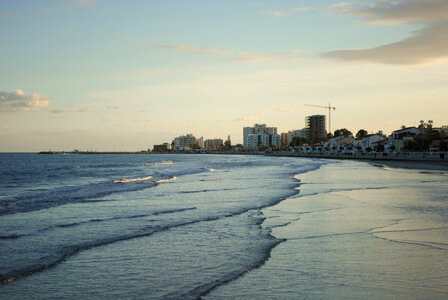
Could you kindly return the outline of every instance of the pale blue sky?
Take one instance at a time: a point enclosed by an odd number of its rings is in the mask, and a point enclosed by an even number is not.
[[[333,116],[332,129],[344,127],[354,131],[364,128],[370,131],[384,130],[388,132],[404,124],[413,126],[421,119],[433,119],[438,126],[448,124],[447,87],[447,43],[442,41],[447,28],[447,5],[441,0],[384,2],[376,1],[230,1],[129,1],[97,0],[10,1],[0,0],[0,127],[1,151],[35,151],[46,149],[136,150],[149,148],[154,144],[171,141],[174,137],[188,133],[209,138],[232,136],[233,142],[241,142],[242,127],[262,123],[278,127],[280,132],[303,128],[305,115],[323,113],[327,111],[305,107],[304,103],[324,105],[331,101],[337,108]]]

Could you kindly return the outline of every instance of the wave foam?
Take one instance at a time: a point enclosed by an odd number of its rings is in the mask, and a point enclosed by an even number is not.
[[[178,177],[174,176],[168,179],[161,179],[154,182],[156,183],[160,183],[173,181],[177,179],[177,178]]]
[[[162,165],[170,165],[174,163],[170,160],[166,160],[166,161],[157,162],[153,163],[145,163],[141,165],[147,166],[151,166],[155,165],[153,166]]]
[[[149,176],[147,177],[136,178],[124,179],[115,180],[112,182],[117,183],[126,183],[138,181],[143,181],[148,180],[154,177],[150,176]]]

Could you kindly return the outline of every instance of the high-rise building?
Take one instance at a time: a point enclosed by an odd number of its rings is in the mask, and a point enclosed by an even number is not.
[[[196,138],[191,134],[186,134],[188,135],[176,137],[173,141],[173,147],[175,150],[188,149],[192,149],[196,142]]]
[[[220,149],[223,145],[223,140],[221,139],[206,139],[204,143],[206,149],[209,150],[216,150]]]
[[[310,116],[306,116],[305,120],[307,131],[307,137],[312,143],[319,142],[325,140],[326,136],[326,128],[325,130],[326,116],[324,115],[314,115]]]
[[[196,142],[199,146],[199,148],[204,148],[204,138],[202,137],[198,139],[196,139],[195,144]]]
[[[260,146],[269,147],[280,147],[280,135],[277,134],[277,127],[267,127],[266,124],[255,124],[254,127],[243,127],[243,145],[245,149],[256,149]]]

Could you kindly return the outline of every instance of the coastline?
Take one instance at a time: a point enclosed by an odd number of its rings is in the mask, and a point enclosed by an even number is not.
[[[338,154],[327,155],[323,154],[303,154],[281,153],[266,154],[272,156],[283,156],[307,158],[315,158],[335,160],[349,160],[361,162],[366,162],[372,165],[380,167],[386,166],[392,168],[412,169],[431,170],[439,170],[448,171],[448,164],[447,155],[444,155],[444,158],[439,158],[438,155],[434,155],[423,153],[398,157],[365,155],[359,156],[360,155],[349,156]]]
[[[390,168],[413,169],[427,170],[440,171],[448,171],[448,164],[442,162],[420,161],[419,162],[415,161],[402,161],[382,160],[374,160],[368,161],[371,165],[379,167],[383,167],[385,166]]]
[[[325,154],[313,154],[278,152],[272,153],[254,152],[250,153],[244,152],[222,152],[200,153],[176,152],[159,152],[155,153],[151,152],[108,152],[80,151],[76,153],[71,152],[57,151],[53,152],[47,151],[42,151],[37,154],[51,154],[64,155],[69,154],[73,155],[80,154],[96,154],[100,155],[109,154],[189,154],[199,155],[197,154],[228,155],[261,155],[287,157],[314,158],[337,160],[346,160],[363,161],[378,167],[386,166],[392,168],[412,169],[433,170],[439,170],[448,171],[448,155],[444,155],[442,159],[439,153],[428,153],[418,153],[411,155],[407,154],[406,156],[387,156],[361,155],[348,156],[337,153]]]

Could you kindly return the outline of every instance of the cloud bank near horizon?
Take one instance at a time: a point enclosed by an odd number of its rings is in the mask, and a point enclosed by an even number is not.
[[[332,8],[342,13],[361,17],[366,23],[386,25],[412,23],[422,24],[424,28],[414,32],[412,37],[397,42],[368,49],[342,50],[332,51],[324,54],[323,57],[348,61],[361,61],[390,64],[405,65],[430,64],[448,60],[448,2],[444,0],[402,0],[394,1],[374,0],[372,1],[364,1],[353,3],[343,2],[332,6]]]
[[[17,89],[10,92],[0,91],[0,112],[13,112],[36,111],[50,105],[50,98],[42,96],[36,93],[29,94],[25,94],[21,89]]]

